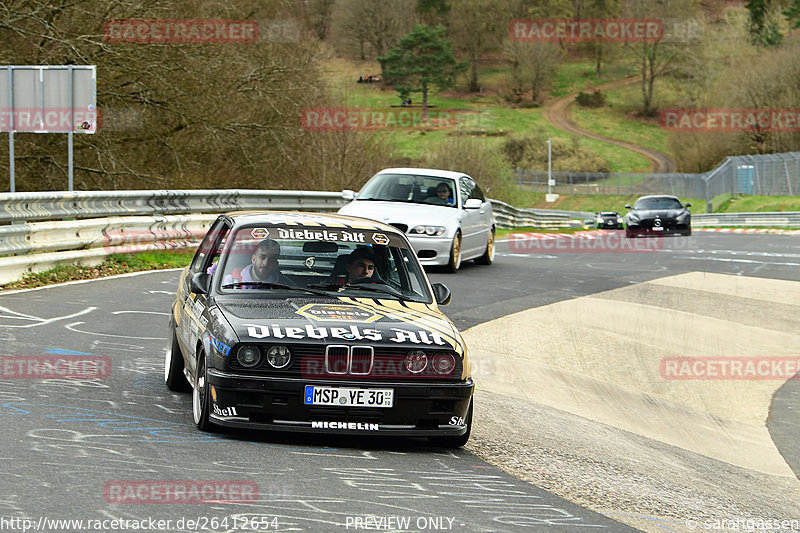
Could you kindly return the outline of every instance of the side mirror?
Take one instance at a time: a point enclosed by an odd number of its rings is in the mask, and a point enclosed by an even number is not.
[[[206,273],[198,273],[194,274],[190,282],[190,286],[191,292],[198,294],[208,294],[210,290],[211,275]]]
[[[632,208],[630,204],[626,204],[625,207],[625,208],[630,209]]]
[[[692,204],[690,203],[686,203],[685,206],[685,207],[689,208],[687,207],[691,207]]]
[[[431,285],[437,304],[442,305],[447,305],[451,300],[452,294],[448,287],[442,283],[437,282]]]
[[[355,192],[351,190],[343,190],[342,193],[342,198],[346,200],[351,201],[355,198]]]
[[[474,198],[473,199],[469,199],[465,201],[464,208],[467,209],[479,209],[482,205],[483,202],[480,199]]]

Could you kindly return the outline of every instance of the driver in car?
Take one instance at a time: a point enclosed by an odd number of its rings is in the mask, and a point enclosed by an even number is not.
[[[278,242],[272,239],[265,239],[261,241],[251,257],[251,264],[241,270],[236,269],[230,274],[226,275],[223,281],[223,285],[240,282],[255,282],[272,283],[284,285],[294,285],[284,274],[280,273],[278,259],[280,255],[280,246]],[[250,288],[255,286],[242,285],[241,288]]]
[[[437,186],[436,192],[438,198],[443,200],[448,205],[454,205],[455,201],[452,195],[452,191],[450,187],[447,183],[443,182]]]

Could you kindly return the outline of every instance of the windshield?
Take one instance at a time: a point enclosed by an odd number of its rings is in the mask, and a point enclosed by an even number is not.
[[[309,294],[399,299],[427,303],[432,301],[424,274],[413,252],[398,235],[364,230],[297,225],[293,226],[251,226],[240,228],[234,232],[218,265],[212,268],[215,283],[221,292],[234,294],[244,290],[254,290],[272,293],[296,292]]]
[[[456,207],[455,184],[454,179],[419,175],[393,174],[379,174],[371,179],[363,188],[357,196],[357,200],[377,200],[399,202],[440,205]]]
[[[633,209],[642,210],[673,209],[682,209],[683,206],[677,199],[665,197],[660,197],[658,198],[650,198],[642,199],[636,202]]]

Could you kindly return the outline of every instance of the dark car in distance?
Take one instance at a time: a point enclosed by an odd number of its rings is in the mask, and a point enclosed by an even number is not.
[[[271,431],[426,437],[441,446],[458,447],[466,443],[471,431],[473,383],[466,346],[456,327],[437,307],[450,301],[450,291],[440,283],[430,284],[406,236],[394,227],[363,219],[328,214],[274,212],[221,215],[210,227],[190,265],[182,272],[170,318],[164,375],[166,386],[173,391],[192,391],[193,420],[200,430],[241,428]]]
[[[624,219],[619,213],[610,211],[597,213],[595,224],[596,229],[624,229]]]
[[[664,234],[691,236],[691,214],[689,210],[690,203],[683,204],[676,196],[666,195],[650,195],[638,198],[633,207],[629,204],[625,207],[631,210],[625,215],[626,237],[632,237]]]

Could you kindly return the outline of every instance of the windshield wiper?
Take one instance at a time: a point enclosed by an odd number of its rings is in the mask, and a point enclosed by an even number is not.
[[[394,290],[385,289],[371,285],[358,283],[354,284],[349,283],[342,285],[334,283],[327,283],[323,284],[318,284],[308,285],[311,287],[334,290],[340,291],[346,289],[364,290],[374,292],[378,292],[390,295],[405,301],[411,301],[411,299]]]
[[[248,286],[260,287],[270,289],[290,290],[295,291],[302,291],[321,296],[330,296],[326,293],[321,291],[316,291],[310,288],[293,286],[282,284],[266,282],[246,281],[242,281],[223,285],[221,288],[225,289]]]

